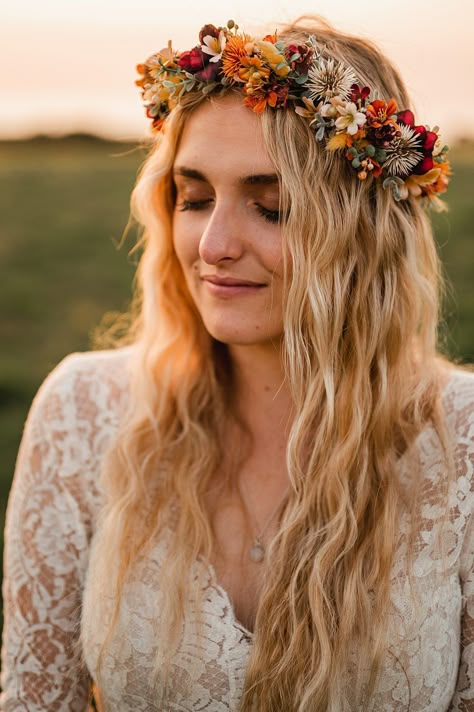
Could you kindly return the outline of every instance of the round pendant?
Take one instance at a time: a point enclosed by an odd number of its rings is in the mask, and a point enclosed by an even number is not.
[[[250,559],[254,562],[259,562],[263,561],[265,554],[265,550],[263,546],[258,542],[250,549],[249,555]]]

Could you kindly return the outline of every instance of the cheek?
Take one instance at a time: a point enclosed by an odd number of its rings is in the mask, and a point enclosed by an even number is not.
[[[193,238],[192,231],[185,224],[180,215],[174,217],[172,225],[174,250],[184,272],[189,269],[189,264],[196,260],[196,253],[197,247]]]

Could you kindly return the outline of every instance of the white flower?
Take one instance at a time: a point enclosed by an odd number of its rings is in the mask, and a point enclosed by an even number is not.
[[[405,177],[409,175],[414,167],[423,159],[423,153],[420,149],[420,139],[413,129],[407,125],[401,123],[399,127],[400,135],[391,141],[390,145],[385,149],[387,157],[383,164],[384,170],[391,176],[396,176]]]
[[[318,57],[313,62],[308,73],[308,79],[306,86],[310,93],[310,98],[315,99],[322,98],[328,100],[334,97],[339,96],[346,100],[350,96],[352,84],[357,83],[357,78],[352,68],[347,66],[341,62],[331,59],[325,60]]]
[[[335,121],[336,128],[340,131],[346,130],[348,134],[352,135],[356,134],[359,128],[366,123],[366,115],[363,113],[358,111],[356,104],[351,101],[344,105],[336,106],[338,113],[342,115]]]
[[[345,106],[345,103],[340,96],[335,96],[328,101],[330,102],[323,105],[320,110],[320,114],[325,118],[335,119],[338,115],[338,107]]]
[[[210,62],[217,62],[221,59],[222,53],[226,45],[226,38],[224,32],[221,30],[217,39],[211,35],[208,35],[203,38],[203,43],[201,47],[202,51],[207,54],[211,55]]]

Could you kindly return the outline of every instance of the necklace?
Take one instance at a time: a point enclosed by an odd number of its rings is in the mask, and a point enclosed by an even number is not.
[[[263,537],[267,529],[277,513],[280,509],[288,493],[288,488],[285,493],[285,494],[271,514],[264,525],[263,528],[258,531],[258,523],[254,514],[254,511],[250,509],[250,508],[247,502],[247,508],[253,521],[254,531],[257,532],[252,545],[249,551],[249,556],[250,560],[256,563],[260,563],[264,560],[266,552]],[[242,488],[242,483],[239,484]],[[249,501],[248,496],[247,499]]]

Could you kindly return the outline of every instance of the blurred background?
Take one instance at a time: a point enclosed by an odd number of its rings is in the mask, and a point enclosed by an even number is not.
[[[173,40],[175,49],[188,49],[195,45],[200,27],[207,22],[219,25],[232,18],[249,32],[273,31],[277,25],[306,13],[320,13],[335,25],[376,41],[400,69],[413,96],[417,122],[441,126],[443,139],[450,144],[454,172],[448,196],[450,213],[434,216],[436,237],[450,286],[444,309],[443,349],[458,361],[474,362],[474,199],[474,94],[472,87],[474,6],[462,0],[434,4],[429,0],[387,2],[338,0],[267,0],[231,2],[204,0],[194,5],[144,0],[81,0],[80,4],[58,0],[6,0],[0,11],[0,256],[2,275],[0,283],[0,430],[3,448],[0,463],[0,532],[23,425],[31,400],[44,377],[67,352],[90,348],[90,336],[105,312],[126,310],[130,298],[134,264],[128,253],[134,242],[133,231],[118,249],[127,222],[129,195],[146,152],[141,146],[149,131],[135,81],[135,65]]]

